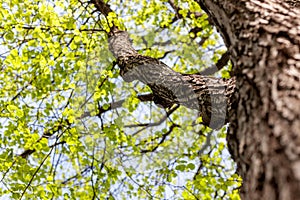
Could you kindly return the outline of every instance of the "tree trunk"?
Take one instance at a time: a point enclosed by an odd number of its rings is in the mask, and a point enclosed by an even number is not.
[[[300,199],[300,83],[300,11],[279,0],[260,1],[256,0],[213,0],[198,1],[201,6],[209,15],[222,35],[231,55],[231,59],[234,65],[233,70],[236,77],[236,83],[238,90],[236,98],[237,102],[235,112],[229,117],[230,129],[227,140],[232,155],[238,166],[238,171],[243,179],[241,194],[242,199],[270,199],[293,200]]]

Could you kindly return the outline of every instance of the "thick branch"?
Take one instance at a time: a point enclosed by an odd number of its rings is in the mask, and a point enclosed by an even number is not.
[[[233,79],[226,80],[198,75],[182,75],[174,71],[164,63],[156,59],[138,54],[131,45],[127,32],[121,31],[117,32],[109,39],[110,49],[117,59],[118,64],[120,68],[120,73],[124,80],[128,82],[135,80],[138,80],[148,85],[152,89],[154,97],[154,102],[164,107],[169,107],[176,103],[194,109],[198,109],[203,119],[204,124],[214,128],[218,128],[228,122],[226,117],[230,107],[226,105],[231,102],[229,99],[235,90],[235,80]]]
[[[170,107],[174,104],[179,104],[194,109],[198,109],[203,119],[203,124],[204,124],[213,128],[219,128],[228,121],[226,116],[229,112],[230,104],[228,107],[229,100],[235,90],[235,79],[226,80],[196,75],[182,75],[174,71],[165,64],[157,59],[141,55],[133,48],[128,35],[127,31],[122,31],[115,27],[109,34],[109,46],[110,50],[117,59],[117,63],[120,68],[120,74],[126,82],[130,82],[136,80],[138,80],[146,84],[152,89],[154,97],[154,102],[166,108]],[[98,10],[106,16],[109,7],[100,0],[93,0],[97,2],[95,5]]]

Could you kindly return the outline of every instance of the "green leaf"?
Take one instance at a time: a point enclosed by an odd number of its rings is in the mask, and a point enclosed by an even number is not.
[[[192,170],[196,169],[195,168],[195,165],[193,163],[189,163],[186,167]]]
[[[12,31],[8,31],[4,36],[5,40],[10,41],[8,40],[13,40],[14,38],[14,33]]]
[[[180,164],[179,166],[178,164],[175,168],[176,170],[183,171],[186,169],[186,165]]]

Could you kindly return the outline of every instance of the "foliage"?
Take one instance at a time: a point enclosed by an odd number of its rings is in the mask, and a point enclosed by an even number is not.
[[[159,1],[153,0],[135,1],[108,1],[116,12],[107,19],[95,12],[92,4],[76,1],[3,0],[0,9],[1,58],[0,101],[1,112],[0,116],[1,140],[0,160],[2,164],[0,168],[1,173],[0,194],[3,198],[20,199],[144,199],[240,199],[236,191],[242,181],[234,172],[235,167],[229,156],[226,146],[225,137],[226,127],[217,132],[202,126],[196,112],[182,107],[174,107],[167,111],[150,102],[141,102],[136,95],[150,92],[148,87],[138,82],[126,83],[118,76],[118,68],[114,64],[114,59],[108,49],[106,33],[113,19],[124,25],[131,34],[135,48],[145,55],[160,58],[175,70],[184,73],[197,72],[216,61],[225,50],[217,34],[209,24],[207,17],[200,9],[199,5],[192,0],[180,1]]]

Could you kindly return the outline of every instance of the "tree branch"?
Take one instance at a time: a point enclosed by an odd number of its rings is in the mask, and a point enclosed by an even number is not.
[[[205,69],[198,74],[205,75],[210,75],[215,73],[219,70],[220,70],[228,63],[229,59],[229,53],[227,50],[221,57],[216,64],[211,66],[211,67]]]
[[[168,108],[175,104],[179,104],[199,111],[203,119],[203,124],[204,124],[213,128],[220,128],[228,121],[226,117],[229,110],[227,104],[231,102],[229,99],[235,91],[235,79],[226,80],[196,75],[188,75],[182,76],[181,74],[174,71],[164,63],[157,59],[141,55],[133,48],[128,34],[126,31],[122,31],[114,25],[108,34],[109,38],[109,49],[117,59],[117,63],[120,69],[120,74],[125,81],[128,82],[138,80],[149,86],[153,92],[153,101],[157,104],[165,108]],[[107,16],[109,12],[112,12],[108,4],[106,4],[101,0],[93,0],[93,2],[98,11]]]
[[[140,151],[141,153],[145,153],[152,152],[156,151],[156,150],[166,139],[169,134],[172,133],[173,129],[176,127],[178,127],[178,125],[174,124],[172,124],[169,130],[170,131],[168,131],[162,135],[161,139],[160,140],[155,146],[154,148],[146,149]]]
[[[110,111],[114,109],[122,107],[122,105],[125,101],[125,99],[123,99],[118,101],[110,103],[108,107],[106,108],[103,107],[105,106],[100,106],[98,109],[97,116],[99,116],[103,114],[108,111]],[[142,102],[153,101],[154,97],[153,94],[149,93],[149,94],[138,95],[137,98]],[[87,111],[82,114],[79,119],[83,119],[83,118],[91,116],[91,113]]]

